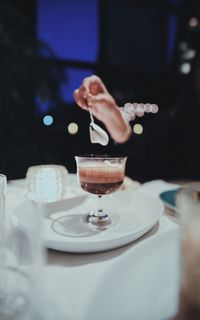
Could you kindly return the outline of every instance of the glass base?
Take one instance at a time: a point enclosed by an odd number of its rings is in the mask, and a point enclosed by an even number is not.
[[[102,214],[100,215],[93,212],[86,216],[85,222],[91,227],[99,229],[103,229],[103,230],[114,225],[118,222],[119,218],[113,214],[111,218],[111,216],[106,214]]]
[[[110,228],[114,227],[118,222],[120,218],[116,215],[112,214],[108,216],[101,219],[96,214],[92,213],[90,214],[75,214],[63,216],[53,221],[52,222],[51,227],[53,231],[61,235],[67,236],[70,237],[88,237],[93,236],[98,233]]]

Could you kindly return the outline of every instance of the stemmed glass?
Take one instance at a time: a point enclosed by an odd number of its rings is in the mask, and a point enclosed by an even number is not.
[[[84,222],[93,227],[98,229],[102,228],[104,229],[114,224],[118,221],[118,217],[114,214],[110,215],[106,212],[104,210],[102,206],[102,196],[110,194],[118,190],[123,183],[125,175],[125,166],[127,158],[128,157],[122,156],[96,155],[83,155],[75,157],[77,168],[77,175],[79,183],[82,189],[91,194],[97,195],[98,203],[98,207],[97,211],[93,210],[86,215]]]

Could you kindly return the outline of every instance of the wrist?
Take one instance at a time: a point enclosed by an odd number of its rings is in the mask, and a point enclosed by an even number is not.
[[[128,123],[125,129],[124,127],[124,129],[120,134],[119,131],[117,135],[116,133],[115,140],[118,143],[123,143],[127,142],[130,138],[132,133],[132,130],[129,124]]]
[[[112,109],[112,111],[109,115],[105,120],[104,122],[113,139],[118,143],[123,143],[127,141],[130,138],[132,131],[128,121],[124,118],[119,107],[115,104]]]

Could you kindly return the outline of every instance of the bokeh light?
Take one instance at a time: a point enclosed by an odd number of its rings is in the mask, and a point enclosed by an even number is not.
[[[135,124],[133,127],[133,131],[134,133],[139,135],[142,134],[143,130],[143,126],[140,124]]]
[[[70,123],[68,126],[68,130],[69,134],[73,135],[77,134],[78,130],[78,124],[74,122]]]
[[[189,21],[189,23],[190,27],[195,28],[198,24],[198,19],[195,17],[191,17]]]
[[[53,117],[49,115],[47,115],[43,117],[43,121],[44,125],[49,126],[53,124]]]
[[[180,72],[184,74],[186,74],[190,73],[191,69],[191,64],[186,62],[184,63],[182,63],[180,67]]]

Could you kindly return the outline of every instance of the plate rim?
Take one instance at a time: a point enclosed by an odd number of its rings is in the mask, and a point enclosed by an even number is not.
[[[54,239],[49,239],[48,237],[44,238],[44,232],[42,235],[43,245],[47,248],[63,252],[76,253],[90,253],[101,252],[110,250],[118,248],[129,244],[135,241],[152,229],[156,224],[162,216],[164,212],[164,204],[158,196],[155,196],[138,188],[138,189],[134,190],[130,190],[120,191],[121,194],[126,193],[132,195],[143,197],[147,197],[153,201],[158,206],[158,210],[157,215],[152,215],[154,216],[147,226],[141,229],[136,231],[130,230],[124,232],[118,236],[114,239],[107,240],[100,239],[98,243],[94,237],[94,244],[91,245],[91,238],[89,242],[82,243],[80,248],[80,243],[83,237],[79,237],[77,243],[75,243],[74,238],[70,237],[63,237],[62,240]],[[73,240],[72,242],[68,243],[69,239]],[[70,175],[75,176],[75,173]],[[23,183],[26,180],[22,179]]]
[[[53,240],[43,237],[44,246],[50,249],[64,252],[75,253],[90,253],[101,252],[110,250],[118,248],[129,244],[135,241],[141,237],[153,228],[158,222],[162,216],[164,212],[164,206],[161,200],[157,197],[155,197],[149,194],[144,192],[140,192],[139,190],[135,190],[133,194],[138,193],[142,197],[147,197],[151,199],[158,206],[158,210],[157,217],[154,217],[153,221],[147,226],[140,230],[134,233],[130,231],[125,232],[117,237],[109,239],[102,239],[94,238],[93,237],[94,241],[87,241],[80,241],[86,238],[80,237],[76,238],[63,236],[61,234],[62,240],[54,239]],[[69,238],[72,241],[68,242]]]

